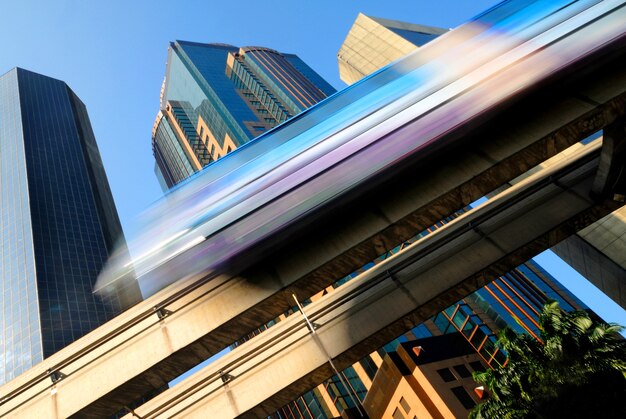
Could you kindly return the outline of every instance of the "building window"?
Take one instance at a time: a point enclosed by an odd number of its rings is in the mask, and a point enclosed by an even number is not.
[[[405,417],[397,407],[392,414],[393,419],[405,419]]]
[[[359,362],[370,379],[373,380],[378,369],[378,368],[374,362],[369,355],[359,361]]]
[[[474,407],[475,403],[471,397],[466,390],[461,386],[457,386],[459,387],[455,387],[451,388],[451,390],[463,406],[466,409],[470,409]]]
[[[439,313],[433,317],[433,320],[435,324],[443,334],[449,333],[451,331],[450,329],[454,330],[451,325],[450,322],[446,316],[443,313]]]
[[[404,398],[405,397],[401,397],[399,402],[401,406],[405,413],[409,413],[411,409],[409,404],[408,403]]]
[[[422,338],[429,337],[433,336],[431,332],[428,329],[426,325],[422,323],[422,324],[419,325],[410,330],[417,339]]]
[[[473,361],[469,363],[469,364],[473,371],[476,371],[481,372],[485,371],[485,367],[483,365],[480,361]]]
[[[355,393],[359,400],[363,401],[367,392],[366,388],[357,374],[353,367],[348,367],[341,373],[345,378],[353,393]]]
[[[470,372],[466,366],[462,364],[460,364],[453,367],[454,369],[461,378],[466,378],[471,377],[471,373]]]
[[[444,381],[445,382],[449,382],[454,381],[457,379],[456,378],[449,368],[444,368],[437,370],[437,372]]]

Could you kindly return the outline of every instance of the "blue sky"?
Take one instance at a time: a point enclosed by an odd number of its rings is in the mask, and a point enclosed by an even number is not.
[[[319,0],[213,1],[110,0],[106,1],[72,0],[39,1],[31,0],[0,0],[0,74],[18,66],[66,81],[86,104],[124,228],[132,233],[134,216],[162,195],[154,174],[150,135],[159,104],[159,93],[164,74],[168,43],[176,39],[204,42],[219,42],[237,45],[260,45],[297,54],[339,90],[346,86],[338,78],[336,54],[350,27],[359,12],[374,16],[449,28],[457,26],[496,2],[492,0],[385,1],[375,0]],[[585,285],[585,281],[566,265],[547,253],[538,261],[562,282],[578,292],[578,296],[607,320],[626,325],[626,312]]]

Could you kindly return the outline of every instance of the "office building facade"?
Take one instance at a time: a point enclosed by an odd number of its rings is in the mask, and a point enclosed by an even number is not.
[[[122,230],[84,104],[64,82],[17,68],[0,77],[0,235],[1,251],[0,278],[2,290],[0,297],[0,383],[6,382],[100,325],[142,298],[138,286],[131,284],[124,294],[113,294],[105,302],[92,293],[92,288],[114,245],[123,239]]]
[[[360,12],[353,25],[349,31],[337,55],[340,78],[348,84],[352,84],[364,77],[417,49],[421,46],[449,30],[433,27],[386,19],[367,16]]]
[[[152,142],[156,165],[155,170],[164,190],[182,181],[208,164],[332,94],[335,90],[296,55],[283,53],[264,47],[238,47],[222,44],[205,44],[183,41],[177,41],[170,44],[165,78],[161,92],[160,108],[152,132]]]
[[[363,410],[372,418],[433,418],[437,417],[450,418],[458,418],[467,417],[470,410],[481,400],[480,393],[475,391],[477,384],[472,378],[472,372],[485,370],[483,363],[470,345],[458,334],[448,334],[439,336],[420,339],[400,344],[395,351],[386,355],[368,393],[363,402]]]
[[[554,252],[582,275],[623,308],[626,309],[626,207],[622,207],[561,242],[552,248]]]

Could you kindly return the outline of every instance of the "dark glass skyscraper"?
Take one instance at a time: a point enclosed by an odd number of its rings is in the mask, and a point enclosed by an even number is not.
[[[141,298],[139,288],[133,283],[123,296],[113,295],[105,302],[92,294],[92,287],[114,244],[123,239],[121,227],[84,104],[64,82],[17,68],[0,77],[0,330],[0,383],[6,382],[98,326]]]
[[[156,172],[164,190],[185,179],[206,165],[332,94],[335,90],[296,55],[283,53],[264,47],[238,47],[221,44],[204,44],[177,40],[170,45],[165,79],[162,88],[160,109],[155,122],[152,134],[153,150],[157,165]]]

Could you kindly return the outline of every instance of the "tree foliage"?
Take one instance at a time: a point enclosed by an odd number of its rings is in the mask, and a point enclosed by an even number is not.
[[[548,302],[539,316],[541,342],[526,334],[518,334],[507,328],[500,332],[498,342],[508,355],[509,361],[505,367],[474,374],[474,379],[485,386],[490,393],[487,401],[476,406],[469,418],[527,418],[626,417],[626,342],[619,334],[621,326],[592,321],[585,311],[565,312],[559,307],[557,302]]]

